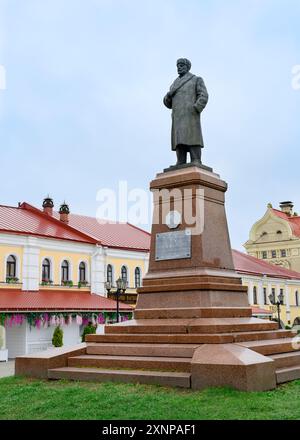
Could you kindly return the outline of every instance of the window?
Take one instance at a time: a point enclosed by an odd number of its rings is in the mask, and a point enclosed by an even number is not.
[[[297,290],[295,293],[295,305],[298,306],[299,306],[299,294]]]
[[[262,257],[263,259],[267,259],[267,251],[263,251],[262,253]]]
[[[112,265],[109,264],[107,267],[107,282],[110,282],[112,285],[113,281],[113,270]]]
[[[122,266],[121,271],[121,276],[122,280],[126,281],[127,283],[128,279],[127,272],[127,268],[124,266]]]
[[[253,304],[257,304],[258,303],[257,298],[257,289],[255,285],[253,288]]]
[[[61,277],[62,281],[69,281],[69,265],[68,261],[64,260],[61,266]]]
[[[85,282],[86,280],[86,264],[83,262],[81,262],[79,266],[79,281],[81,282]]]
[[[137,288],[141,286],[141,272],[140,268],[136,267],[135,270],[135,288]]]
[[[272,258],[276,258],[276,250],[272,250],[271,253]]]
[[[15,257],[12,255],[11,255],[7,258],[7,262],[6,275],[8,278],[16,278],[16,257]]]
[[[42,267],[42,281],[49,281],[50,279],[50,269],[51,267],[50,260],[46,258],[46,259],[43,260]]]
[[[285,249],[284,249],[280,251],[281,253],[281,257],[285,258],[287,254]]]
[[[267,288],[263,288],[264,303],[264,305],[267,305],[268,304],[267,297]]]
[[[282,234],[282,232],[283,231],[279,230],[278,229],[277,234],[281,235],[279,234]]]

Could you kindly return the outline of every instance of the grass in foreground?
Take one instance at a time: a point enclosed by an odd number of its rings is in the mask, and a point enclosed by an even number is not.
[[[128,384],[75,382],[59,381],[47,381],[12,377],[0,379],[0,419],[92,419],[96,420],[125,419],[137,420],[142,419],[172,419],[184,420],[190,419],[199,420],[208,419],[212,420],[231,419],[245,420],[254,419],[300,419],[300,380],[282,386],[273,391],[267,392],[245,393],[226,388],[218,388],[197,392],[189,390],[170,389],[157,386]]]

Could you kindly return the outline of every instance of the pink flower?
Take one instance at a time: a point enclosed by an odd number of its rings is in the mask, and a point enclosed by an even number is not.
[[[103,314],[99,314],[98,317],[98,323],[100,324],[104,324],[105,322],[105,320]]]

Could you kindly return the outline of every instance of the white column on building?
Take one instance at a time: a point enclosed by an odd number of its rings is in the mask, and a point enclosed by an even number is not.
[[[263,282],[262,280],[258,282],[258,303],[260,306],[264,306],[264,302],[263,287]]]
[[[286,281],[284,289],[284,293],[286,308],[286,318],[289,323],[291,319],[290,303],[289,292],[289,286]]]
[[[103,248],[98,245],[95,252],[92,256],[91,267],[91,292],[95,294],[102,295],[106,295],[105,287],[104,282],[105,284],[105,257]]]
[[[251,280],[249,280],[248,285],[248,300],[250,305],[253,305],[253,281]]]
[[[37,243],[39,243],[35,237],[28,237],[26,245],[24,246],[23,255],[23,281],[22,290],[30,290],[37,291],[39,290],[40,270],[40,249]]]

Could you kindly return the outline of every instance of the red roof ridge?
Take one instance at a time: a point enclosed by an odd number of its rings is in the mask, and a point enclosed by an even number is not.
[[[20,204],[19,209],[22,209],[29,210],[53,223],[59,225],[65,229],[72,232],[76,233],[90,243],[97,244],[98,242],[95,238],[89,235],[84,233],[77,229],[72,227],[69,225],[61,221],[50,215],[44,213],[44,212],[30,204],[26,202],[24,202]]]
[[[147,234],[147,235],[151,237],[151,233],[139,227],[128,222],[127,223],[128,225],[142,232]]]
[[[14,209],[18,209],[21,207],[19,206],[14,206],[8,205],[0,204],[0,207],[9,208]]]

